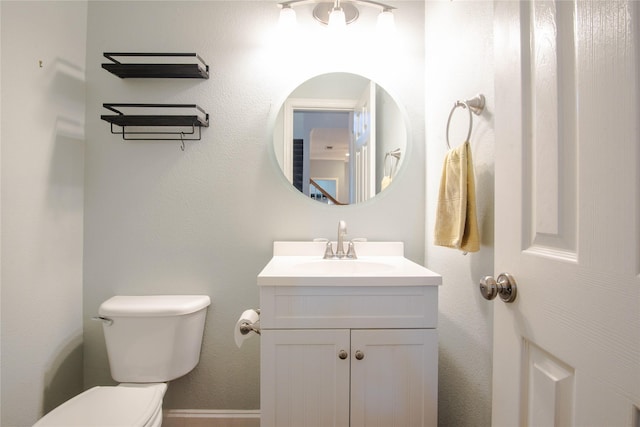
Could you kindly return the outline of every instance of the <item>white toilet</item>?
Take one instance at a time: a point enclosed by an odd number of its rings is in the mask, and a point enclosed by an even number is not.
[[[33,427],[159,427],[162,422],[162,400],[167,387],[165,383],[188,373],[198,364],[202,341],[207,308],[210,304],[210,297],[202,295],[165,295],[161,296],[116,296],[109,299],[100,306],[98,319],[102,321],[112,378],[122,384],[115,386],[100,386],[89,389],[59,406],[39,420]]]

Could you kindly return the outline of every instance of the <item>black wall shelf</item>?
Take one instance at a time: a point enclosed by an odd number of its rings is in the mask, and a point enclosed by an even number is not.
[[[201,127],[209,127],[209,115],[202,108],[195,104],[166,104],[106,103],[102,106],[115,114],[101,115],[101,119],[111,123],[111,133],[121,135],[124,140],[171,140],[188,141],[201,139]],[[185,110],[188,114],[179,114],[175,112]],[[156,114],[157,110],[165,114]],[[156,128],[167,128],[162,131]],[[119,126],[119,130],[113,126]]]
[[[110,60],[110,63],[103,63],[102,67],[106,70],[121,78],[192,78],[209,79],[209,67],[199,55],[195,53],[144,53],[104,52],[104,57]],[[139,58],[136,60],[151,58],[194,58],[194,62],[190,63],[170,63],[130,62],[124,63],[115,59],[115,57]]]

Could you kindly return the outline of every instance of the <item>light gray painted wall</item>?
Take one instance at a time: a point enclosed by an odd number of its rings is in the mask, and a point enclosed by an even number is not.
[[[1,5],[2,57],[1,96],[2,109],[1,126],[1,203],[2,207],[1,238],[2,268],[1,274],[2,420],[2,426],[31,426],[41,415],[82,390],[82,277],[84,162],[85,53],[87,2],[15,2],[3,1]]]
[[[484,301],[477,288],[480,277],[493,273],[493,223],[494,153],[493,112],[494,98],[493,69],[493,4],[489,1],[461,1],[445,2],[427,1],[425,13],[426,45],[426,129],[427,181],[426,206],[427,226],[426,265],[444,276],[440,294],[439,327],[439,426],[487,426],[491,424],[492,324],[494,302]],[[475,168],[478,219],[481,236],[481,251],[464,256],[455,250],[433,246],[434,215],[443,160],[447,149],[445,139],[447,119],[455,100],[472,98],[478,93],[483,93],[487,99],[486,111],[479,117],[474,117],[473,133],[470,140]],[[468,128],[467,110],[457,109],[452,119],[450,136],[452,147],[464,141]]]
[[[172,2],[90,2],[87,55],[87,104],[85,276],[85,386],[109,380],[100,327],[89,321],[101,301],[116,293],[205,292],[213,296],[202,362],[193,374],[171,385],[167,406],[186,408],[258,408],[258,340],[247,341],[240,352],[232,343],[231,328],[241,310],[258,304],[255,276],[269,257],[271,240],[334,236],[337,219],[347,219],[352,236],[364,235],[378,240],[398,238],[407,242],[408,256],[417,261],[423,260],[423,194],[427,193],[427,265],[445,276],[440,298],[440,419],[442,425],[488,425],[490,416],[490,381],[491,305],[478,298],[476,279],[492,271],[493,169],[491,24],[491,2],[400,2],[397,22],[404,40],[382,61],[370,53],[351,58],[329,55],[325,42],[294,57],[289,54],[295,38],[275,49],[266,36],[277,16],[271,4],[259,2],[208,3]],[[81,257],[76,245],[82,220],[74,193],[81,184],[75,176],[64,189],[68,209],[53,209],[44,194],[56,185],[41,174],[69,169],[77,175],[77,145],[67,136],[58,137],[51,121],[22,123],[25,118],[50,116],[54,99],[76,107],[77,78],[57,77],[68,85],[74,101],[52,94],[50,61],[57,55],[82,68],[84,52],[83,2],[2,3],[2,162],[1,167],[2,197],[2,408],[3,425],[30,425],[42,410],[46,393],[59,399],[78,386],[80,376],[69,361],[81,363],[77,355],[81,310],[77,265]],[[405,107],[411,126],[412,149],[406,163],[410,164],[389,190],[371,203],[349,208],[315,206],[289,188],[274,167],[276,161],[268,146],[270,121],[284,96],[309,76],[336,70],[360,72],[382,83]],[[481,91],[488,97],[488,111],[476,122],[473,140],[483,241],[481,253],[464,256],[432,245],[433,211],[444,149],[445,121],[454,100]],[[174,143],[125,143],[108,133],[107,124],[99,120],[101,102],[174,102],[200,102],[211,114],[212,127],[205,130],[203,141],[189,144],[184,154]],[[138,50],[199,51],[213,68],[210,81],[122,81],[100,69],[103,50]],[[51,278],[51,260],[66,257],[57,265],[72,277],[67,288]],[[66,222],[69,240],[43,249],[58,228],[56,221]],[[423,184],[425,116],[427,129],[427,188]],[[60,13],[75,18],[60,26],[54,18]],[[31,61],[45,57],[45,70],[37,70]],[[423,42],[421,16],[426,16],[426,48]],[[54,377],[58,388],[49,389],[45,379]],[[21,207],[39,202],[43,204],[27,211]],[[15,251],[28,243],[31,252]],[[8,52],[24,56],[17,63]],[[428,54],[425,84],[424,49]],[[19,212],[36,214],[21,218]],[[422,93],[426,93],[426,115]]]
[[[421,262],[424,258],[424,116],[424,4],[420,2],[397,2],[398,41],[389,46],[371,39],[370,31],[375,22],[375,10],[363,7],[360,22],[350,29],[356,34],[334,42],[328,39],[323,28],[313,22],[308,5],[298,9],[299,20],[306,22],[306,34],[278,41],[273,31],[279,14],[275,2],[253,1],[213,2],[138,2],[93,1],[89,3],[87,55],[87,118],[84,279],[85,386],[110,382],[101,326],[89,320],[102,301],[115,294],[205,293],[212,296],[200,364],[192,373],[171,383],[165,401],[165,408],[259,409],[259,338],[247,341],[240,351],[233,343],[233,326],[243,309],[259,306],[256,276],[270,258],[272,241],[335,237],[338,219],[346,219],[350,237],[405,241],[408,258]],[[282,101],[301,82],[314,75],[331,71],[357,72],[377,81],[403,105],[409,122],[411,143],[402,171],[388,190],[370,202],[348,207],[322,206],[300,195],[283,179],[271,147],[270,129]],[[184,153],[176,142],[123,142],[100,117],[103,102],[141,102],[198,103],[210,113],[211,126],[203,131],[203,141],[188,143]],[[212,66],[210,80],[122,80],[101,69],[103,51],[196,51]]]

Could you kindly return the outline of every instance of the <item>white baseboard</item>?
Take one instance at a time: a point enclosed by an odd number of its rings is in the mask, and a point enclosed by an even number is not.
[[[260,427],[260,410],[209,410],[187,409],[169,409],[163,411],[163,427]]]

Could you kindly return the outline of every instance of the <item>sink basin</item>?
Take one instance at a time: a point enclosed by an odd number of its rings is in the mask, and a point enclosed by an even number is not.
[[[427,285],[441,285],[441,276],[404,257],[404,247],[402,242],[355,242],[355,248],[359,259],[323,259],[324,250],[326,243],[318,242],[274,242],[274,256],[258,276],[258,286],[350,286]]]
[[[398,268],[392,261],[386,259],[384,260],[359,259],[351,260],[337,260],[313,259],[309,261],[291,262],[291,268],[301,274],[318,274],[330,276],[341,275],[372,275],[386,273]]]

